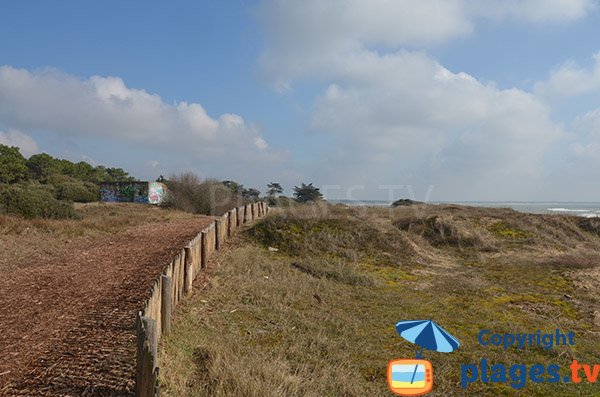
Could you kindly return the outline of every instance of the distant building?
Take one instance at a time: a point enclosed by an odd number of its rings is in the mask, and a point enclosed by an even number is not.
[[[160,204],[164,199],[166,195],[167,189],[165,184],[160,182],[153,182],[138,181],[134,182],[106,182],[100,184],[100,198],[102,202],[132,202],[139,203]]]

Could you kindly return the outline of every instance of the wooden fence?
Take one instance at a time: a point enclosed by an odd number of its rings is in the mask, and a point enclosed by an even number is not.
[[[207,267],[208,259],[213,252],[221,247],[223,243],[235,233],[236,229],[246,223],[265,216],[269,209],[265,202],[259,202],[232,209],[221,217],[216,219],[187,244],[171,262],[153,284],[150,296],[136,317],[137,338],[136,397],[155,397],[160,395],[159,378],[159,367],[157,361],[159,344],[161,336],[170,332],[173,311],[182,298],[192,292],[193,281],[200,272]]]

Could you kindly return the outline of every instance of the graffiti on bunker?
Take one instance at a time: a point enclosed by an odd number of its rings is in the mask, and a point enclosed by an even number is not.
[[[167,191],[166,187],[163,183],[159,182],[148,182],[148,202],[151,204],[159,204],[164,201]]]
[[[157,204],[161,203],[165,196],[166,192],[166,186],[159,182],[119,182],[101,183],[100,190],[101,201],[106,202],[127,202],[144,203]]]

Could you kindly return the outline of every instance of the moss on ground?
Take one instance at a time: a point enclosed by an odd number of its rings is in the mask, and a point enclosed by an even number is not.
[[[462,345],[456,352],[449,354],[426,352],[425,357],[433,362],[435,377],[434,396],[465,395],[460,383],[460,364],[478,364],[483,357],[490,363],[519,364],[560,364],[564,376],[573,357],[588,363],[600,363],[600,354],[597,349],[600,340],[587,304],[593,301],[593,292],[580,288],[573,280],[573,267],[563,266],[552,257],[545,258],[542,250],[533,253],[509,251],[500,256],[477,245],[453,247],[429,246],[421,237],[422,231],[409,228],[393,233],[395,219],[386,219],[376,213],[378,228],[368,214],[361,220],[338,211],[329,219],[296,219],[290,216],[271,216],[255,225],[232,247],[218,255],[219,268],[215,270],[208,288],[198,292],[182,306],[172,334],[163,340],[161,359],[164,393],[168,396],[388,396],[384,369],[389,359],[414,357],[416,347],[397,336],[394,326],[399,320],[432,319],[458,338]],[[483,328],[502,334],[560,330],[576,332],[576,345],[551,349],[532,347],[521,350],[481,346],[476,339]],[[528,383],[520,392],[506,384],[476,382],[469,386],[468,395],[489,396],[573,396],[598,394],[598,387],[589,383],[571,384]],[[501,227],[508,239],[530,238],[524,229]],[[407,254],[405,238],[421,245],[418,253]],[[589,247],[600,247],[600,241],[588,240]],[[480,216],[473,216],[473,228],[478,228]],[[268,252],[267,246],[280,248],[278,253]],[[454,228],[464,234],[464,222]],[[577,251],[572,254],[587,256],[588,251]],[[446,216],[444,225],[452,220]]]

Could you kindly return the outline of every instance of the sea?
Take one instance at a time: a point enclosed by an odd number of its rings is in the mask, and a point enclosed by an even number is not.
[[[572,215],[591,218],[592,217],[600,217],[600,202],[555,202],[549,201],[545,202],[497,201],[440,201],[436,202],[428,202],[428,204],[453,204],[469,206],[496,208],[511,208],[517,211],[526,213],[543,214],[561,214]],[[333,203],[339,203],[354,206],[369,206],[386,207],[391,205],[392,201],[374,200],[327,200]]]

